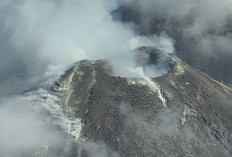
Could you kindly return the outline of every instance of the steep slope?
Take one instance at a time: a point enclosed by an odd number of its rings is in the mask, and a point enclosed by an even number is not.
[[[61,88],[65,89],[64,95],[59,104],[63,109],[67,116],[81,119],[82,127],[81,132],[77,131],[74,135],[78,142],[78,156],[82,157],[91,156],[119,156],[123,157],[136,156],[140,157],[167,156],[232,156],[232,90],[220,83],[212,79],[203,73],[192,68],[181,61],[178,57],[172,56],[177,62],[170,72],[160,77],[149,79],[116,77],[111,75],[112,70],[109,64],[105,61],[81,61],[76,65],[66,72],[56,84],[54,88]]]

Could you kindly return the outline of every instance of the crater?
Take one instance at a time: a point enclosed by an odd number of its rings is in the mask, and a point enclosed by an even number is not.
[[[171,52],[167,52],[155,47],[151,47],[143,46],[138,48],[131,52],[129,52],[120,56],[110,60],[109,62],[112,66],[113,75],[116,76],[126,77],[133,78],[140,78],[149,77],[153,78],[161,76],[168,73],[169,72],[175,67],[176,63],[174,56]]]

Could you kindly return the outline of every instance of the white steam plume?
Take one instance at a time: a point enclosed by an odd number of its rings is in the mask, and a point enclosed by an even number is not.
[[[109,58],[137,47],[145,43],[152,43],[152,41],[145,38],[136,36],[129,25],[125,25],[119,22],[113,21],[113,20],[109,11],[109,3],[105,0],[93,1],[95,0],[62,0],[58,1],[52,0],[22,0],[19,2],[15,0],[11,0],[9,1],[4,1],[0,3],[0,9],[5,10],[0,16],[2,29],[7,33],[7,44],[15,50],[10,56],[17,56],[28,64],[29,69],[34,70],[34,68],[39,69],[41,62],[47,64],[55,66],[72,63],[74,61],[85,59],[96,59]],[[1,52],[5,53],[9,52]]]
[[[118,21],[114,21],[111,15],[111,10],[118,6],[118,2],[114,0],[110,1],[104,0],[58,0],[8,0],[0,2],[0,40],[3,41],[0,51],[0,69],[1,75],[0,80],[8,78],[9,72],[5,72],[1,70],[2,65],[8,64],[20,60],[22,64],[16,65],[18,70],[15,70],[14,66],[10,71],[23,72],[30,78],[29,81],[26,77],[22,80],[27,80],[26,82],[39,82],[44,73],[50,71],[56,72],[73,62],[84,59],[99,59],[112,58],[120,54],[124,54],[131,50],[143,45],[157,45],[158,41],[162,40],[167,43],[171,43],[167,37],[146,37],[137,35],[133,30],[133,25],[127,24],[126,25]],[[9,88],[20,88],[16,85]],[[7,87],[8,85],[0,85],[0,86]],[[5,65],[2,69],[9,67]],[[34,78],[31,80],[31,76]],[[39,75],[39,77],[34,77]]]

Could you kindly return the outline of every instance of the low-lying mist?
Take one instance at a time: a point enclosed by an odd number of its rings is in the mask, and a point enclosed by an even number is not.
[[[72,139],[60,129],[50,120],[52,120],[47,111],[41,106],[40,102],[33,101],[32,97],[11,96],[13,97],[1,98],[0,101],[0,124],[1,122],[0,131],[0,153],[2,157],[16,157],[14,156],[23,157],[61,157],[66,156],[68,157],[71,153],[72,143]]]

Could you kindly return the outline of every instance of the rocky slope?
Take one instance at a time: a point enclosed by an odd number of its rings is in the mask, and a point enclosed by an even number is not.
[[[64,94],[59,104],[62,108],[68,117],[80,118],[82,129],[73,133],[78,142],[78,156],[82,157],[93,156],[132,157],[136,156],[140,157],[169,156],[232,156],[232,90],[226,86],[212,79],[205,74],[189,66],[176,57],[172,56],[175,62],[168,73],[162,76],[154,78],[127,78],[119,76],[113,76],[111,66],[105,61],[89,61],[85,60],[78,63],[65,73],[56,83],[53,88],[54,91],[60,88],[65,89]]]

